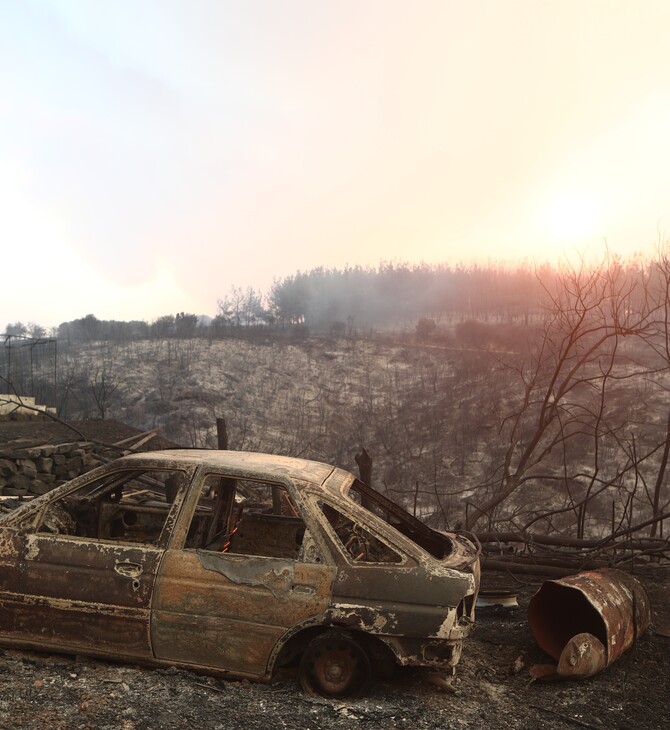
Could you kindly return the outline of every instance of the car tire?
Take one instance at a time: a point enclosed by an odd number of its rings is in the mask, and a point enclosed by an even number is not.
[[[371,682],[372,674],[370,659],[364,647],[350,633],[339,631],[328,631],[313,639],[307,647],[301,659],[299,671],[301,686],[307,693],[339,698],[360,696],[366,692]]]

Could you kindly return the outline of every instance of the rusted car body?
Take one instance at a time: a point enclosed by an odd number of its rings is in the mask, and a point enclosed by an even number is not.
[[[304,689],[333,697],[354,694],[365,688],[376,666],[393,663],[451,670],[459,660],[463,639],[472,631],[479,580],[479,557],[473,543],[462,535],[437,533],[342,469],[320,463],[271,455],[225,451],[178,450],[129,455],[88,473],[0,518],[0,643],[202,670],[265,680],[279,667],[298,662]]]

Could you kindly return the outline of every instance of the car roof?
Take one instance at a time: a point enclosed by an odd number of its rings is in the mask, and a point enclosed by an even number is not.
[[[146,463],[151,462],[173,467],[184,466],[202,466],[224,470],[232,476],[265,479],[270,481],[288,477],[305,481],[322,486],[334,471],[342,472],[332,465],[304,459],[264,453],[223,450],[191,449],[171,449],[131,454],[120,458],[127,464],[138,462]]]

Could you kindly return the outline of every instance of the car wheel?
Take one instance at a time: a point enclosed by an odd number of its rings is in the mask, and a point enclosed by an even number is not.
[[[316,694],[328,697],[349,697],[362,695],[369,686],[372,674],[370,660],[364,648],[349,634],[338,631],[328,631],[312,640],[303,655],[300,664],[300,679],[303,689],[310,694]]]

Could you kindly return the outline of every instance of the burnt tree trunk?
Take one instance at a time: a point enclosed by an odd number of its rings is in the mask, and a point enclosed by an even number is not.
[[[362,446],[361,452],[355,455],[355,460],[359,469],[360,479],[363,484],[372,488],[372,473],[373,461],[368,451]],[[362,495],[362,506],[367,509],[371,508],[369,501]]]

